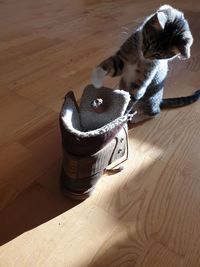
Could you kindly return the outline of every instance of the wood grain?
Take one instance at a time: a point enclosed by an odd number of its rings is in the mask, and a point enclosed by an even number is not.
[[[52,0],[38,1],[24,0],[18,1],[0,1],[1,26],[0,31],[0,125],[0,267],[116,267],[199,267],[200,235],[200,123],[200,107],[199,102],[183,108],[165,111],[157,118],[129,128],[129,160],[124,163],[124,171],[111,176],[107,174],[100,179],[95,190],[87,200],[81,203],[66,198],[61,194],[59,184],[60,167],[62,159],[61,142],[58,120],[60,108],[66,93],[73,89],[78,100],[83,89],[90,81],[91,71],[100,61],[115,52],[125,39],[144,18],[165,2],[156,0],[146,1],[117,0],[113,1],[80,0],[70,1]],[[188,19],[194,36],[194,44],[192,48],[192,57],[187,61],[176,61],[170,64],[169,78],[166,85],[165,96],[172,97],[191,94],[200,87],[200,45],[199,41],[200,21],[200,2],[196,0],[177,0],[167,2],[184,11]],[[105,85],[116,88],[118,79],[107,79]]]

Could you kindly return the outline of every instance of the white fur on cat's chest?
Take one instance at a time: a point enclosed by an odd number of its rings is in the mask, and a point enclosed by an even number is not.
[[[126,65],[123,72],[123,77],[127,83],[133,82],[135,80],[136,76],[136,74],[137,64],[133,64],[135,65]]]

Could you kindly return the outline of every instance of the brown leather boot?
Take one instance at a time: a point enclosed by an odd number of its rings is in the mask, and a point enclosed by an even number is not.
[[[127,108],[130,101],[129,93],[121,90],[116,90],[114,91],[108,88],[95,89],[91,84],[85,88],[85,89],[81,98],[80,109],[77,104],[73,92],[69,92],[66,96],[60,114],[60,125],[63,149],[63,159],[61,177],[61,188],[70,196],[77,199],[85,199],[94,187],[99,178],[110,164],[121,158],[128,153],[128,139],[127,122],[132,116],[127,112]],[[97,111],[92,104],[95,99],[101,99],[101,104],[103,101],[103,108]]]

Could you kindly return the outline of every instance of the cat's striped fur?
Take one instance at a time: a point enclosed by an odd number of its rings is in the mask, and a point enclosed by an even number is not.
[[[144,119],[154,116],[160,113],[160,108],[165,108],[178,107],[193,103],[200,98],[200,91],[197,91],[194,95],[172,99],[163,99],[164,84],[167,76],[168,68],[168,61],[178,56],[186,58],[190,58],[190,48],[193,42],[193,38],[188,23],[184,17],[183,13],[172,7],[167,5],[164,5],[153,14],[146,19],[141,27],[127,39],[116,54],[103,61],[93,72],[92,83],[97,87],[101,87],[104,79],[106,75],[115,76],[121,76],[120,85],[120,89],[129,91],[134,104],[134,110],[137,111],[137,115],[133,117],[133,122],[137,122]]]

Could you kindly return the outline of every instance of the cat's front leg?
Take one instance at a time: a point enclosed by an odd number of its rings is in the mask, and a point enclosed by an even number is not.
[[[152,67],[152,68],[141,71],[139,73],[136,77],[135,79],[130,82],[129,83],[129,90],[130,94],[135,101],[137,101],[141,99],[145,94],[148,87],[152,81],[156,73],[156,67]]]
[[[145,93],[147,88],[144,86],[140,87],[139,85],[131,84],[131,89],[129,90],[131,97],[131,98],[133,101],[134,102],[138,101],[140,99],[144,96]]]
[[[102,87],[104,79],[107,74],[107,70],[106,72],[102,67],[99,66],[97,67],[93,70],[92,77],[92,83],[94,86],[94,87],[98,88]]]
[[[93,70],[92,77],[92,83],[96,88],[100,88],[103,84],[104,78],[105,80],[106,75],[112,76],[113,77],[121,75],[124,67],[124,63],[120,57],[116,54],[113,56],[112,56],[105,60]]]

